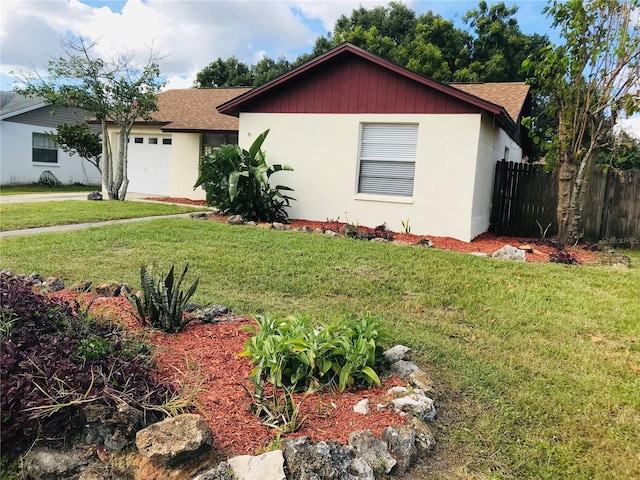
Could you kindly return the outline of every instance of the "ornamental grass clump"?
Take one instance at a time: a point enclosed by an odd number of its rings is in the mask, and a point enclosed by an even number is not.
[[[1,317],[2,333],[0,363],[0,385],[1,435],[3,455],[20,453],[38,438],[64,439],[82,425],[81,408],[90,403],[113,405],[124,401],[135,408],[151,412],[174,395],[173,388],[154,379],[150,348],[111,323],[96,319],[81,311],[78,304],[71,306],[64,302],[35,292],[30,284],[24,279],[2,272],[0,276]]]

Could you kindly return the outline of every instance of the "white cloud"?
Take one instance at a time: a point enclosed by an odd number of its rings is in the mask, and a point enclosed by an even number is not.
[[[318,35],[291,8],[287,2],[263,1],[222,1],[128,0],[120,12],[112,12],[109,7],[94,8],[76,0],[24,1],[6,0],[2,2],[2,17],[0,21],[1,62],[0,71],[5,74],[12,70],[32,71],[34,67],[45,72],[47,59],[60,53],[61,39],[73,34],[79,34],[97,41],[96,53],[107,56],[120,53],[131,53],[141,61],[148,57],[150,46],[162,56],[163,73],[169,77],[185,77],[194,71],[198,71],[219,57],[225,58],[235,55],[242,61],[252,63],[262,55],[295,57],[301,51],[308,51]]]
[[[622,130],[631,136],[632,136],[640,141],[640,117],[631,117],[633,118],[622,119],[618,120],[617,126],[618,130]]]

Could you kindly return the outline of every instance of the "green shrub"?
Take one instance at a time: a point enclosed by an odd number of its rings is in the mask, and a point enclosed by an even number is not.
[[[255,367],[252,373],[253,383],[267,381],[278,387],[290,388],[295,391],[306,389],[311,391],[327,386],[334,386],[343,391],[346,387],[381,385],[374,368],[381,358],[382,350],[378,342],[387,336],[379,320],[368,315],[360,319],[349,317],[342,317],[324,327],[316,328],[304,317],[299,315],[281,318],[276,316],[255,317],[256,326],[247,326],[242,328],[254,334],[246,341],[244,349],[238,356],[248,357]]]
[[[135,309],[142,324],[157,328],[169,333],[178,333],[185,327],[189,320],[184,318],[184,307],[195,292],[200,279],[195,281],[186,293],[180,288],[188,269],[188,265],[186,265],[179,279],[175,281],[173,265],[164,280],[162,276],[155,282],[150,272],[142,265],[140,270],[141,284],[141,293],[139,298],[128,288],[124,289],[127,297]]]
[[[271,166],[267,165],[261,146],[269,132],[268,130],[258,136],[248,151],[242,149],[237,145],[221,145],[202,157],[200,167],[199,177],[194,188],[200,186],[205,190],[207,203],[216,206],[222,214],[241,215],[248,220],[274,222],[287,222],[288,215],[285,209],[293,198],[281,193],[292,189],[283,185],[271,186],[269,181],[272,174],[279,171],[291,171],[292,167],[276,164]]]

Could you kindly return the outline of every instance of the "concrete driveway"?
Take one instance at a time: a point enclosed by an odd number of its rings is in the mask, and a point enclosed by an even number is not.
[[[0,195],[0,204],[20,203],[43,202],[69,200],[87,200],[87,195],[91,192],[73,192],[69,193],[49,193],[14,195]],[[141,200],[146,197],[152,196],[154,195],[129,193],[126,197],[127,200]]]

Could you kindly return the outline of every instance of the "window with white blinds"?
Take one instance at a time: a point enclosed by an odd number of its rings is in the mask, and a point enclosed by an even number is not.
[[[42,133],[32,132],[32,162],[39,163],[57,163],[58,161],[57,155],[58,151],[58,145],[46,134]]]
[[[374,194],[411,197],[413,193],[414,177],[418,130],[418,124],[362,124],[358,193]]]

